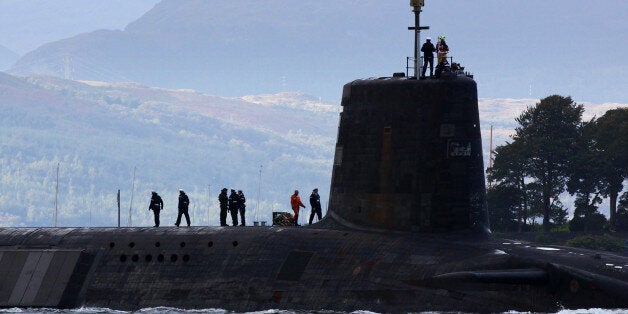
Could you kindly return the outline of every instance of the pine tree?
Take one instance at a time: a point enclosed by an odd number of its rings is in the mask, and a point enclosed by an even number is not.
[[[610,198],[610,224],[614,227],[617,204],[617,199],[619,194],[623,189],[623,184],[624,180],[628,179],[628,108],[618,108],[620,109],[609,110],[595,122],[594,129],[592,135],[594,146],[600,153],[597,157],[596,164],[600,164],[599,175],[601,178],[601,182],[598,187],[604,196]]]
[[[548,233],[551,229],[552,204],[559,194],[564,191],[569,172],[569,161],[576,149],[576,140],[579,135],[583,110],[583,105],[575,104],[570,97],[554,95],[543,99],[533,107],[527,108],[516,120],[520,126],[516,128],[515,141],[520,141],[524,151],[527,167],[526,171],[527,175],[535,180],[541,187],[543,218],[543,230]],[[558,217],[555,212],[554,216]]]

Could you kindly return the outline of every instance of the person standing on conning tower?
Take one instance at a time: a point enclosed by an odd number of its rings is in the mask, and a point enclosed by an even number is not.
[[[438,65],[439,65],[443,62],[447,63],[447,55],[449,51],[449,48],[445,41],[445,36],[440,36],[436,47],[438,55]]]
[[[433,76],[433,72],[434,64],[433,66],[434,57],[434,53],[436,49],[432,43],[430,37],[427,37],[425,42],[422,47],[421,50],[423,53],[423,61],[422,77],[425,77],[425,75],[428,63],[429,63],[430,69],[430,77]]]

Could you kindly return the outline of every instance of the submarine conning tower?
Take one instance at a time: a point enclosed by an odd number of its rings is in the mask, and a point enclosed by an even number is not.
[[[329,214],[333,217],[357,227],[433,233],[472,231],[489,234],[485,197],[486,191],[485,187],[476,82],[468,75],[453,75],[435,79],[418,79],[395,75],[387,78],[357,80],[344,85],[342,103],[330,192]]]

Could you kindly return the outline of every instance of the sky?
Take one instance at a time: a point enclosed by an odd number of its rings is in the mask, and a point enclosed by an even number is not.
[[[138,18],[144,13],[152,8],[160,0],[0,0],[0,45],[4,46],[19,54],[24,54],[46,43],[99,29],[122,29],[129,23]]]
[[[587,1],[581,0],[526,0],[427,1],[423,15],[425,24],[447,35],[454,56],[464,56],[464,63],[468,64],[476,76],[480,97],[521,98],[541,98],[553,94],[573,95],[578,101],[611,102],[628,102],[628,98],[625,91],[628,81],[618,75],[628,69],[623,61],[628,54],[628,1],[618,0]],[[449,17],[442,12],[451,12]],[[430,30],[427,34],[437,35]],[[507,91],[507,96],[499,91]]]
[[[430,25],[430,30],[424,32],[423,37],[446,35],[452,56],[476,76],[480,98],[541,98],[554,94],[571,96],[578,101],[628,103],[628,95],[624,89],[628,86],[627,67],[623,60],[628,53],[628,0],[476,0],[427,0],[421,17],[422,25]],[[98,29],[122,29],[156,4],[158,0],[0,0],[0,44],[19,54],[23,54],[45,43]],[[383,3],[371,0],[338,0],[347,17],[346,24],[334,25],[340,33],[347,30],[350,24],[356,24],[358,19],[380,24],[390,38],[381,38],[382,44],[389,44],[391,38],[404,43],[394,44],[379,65],[364,65],[364,72],[347,68],[348,73],[342,72],[344,65],[340,62],[332,74],[343,79],[387,75],[404,69],[406,56],[412,56],[412,34],[406,28],[413,24],[414,18],[407,0],[390,0]],[[332,91],[313,88],[302,82],[292,85],[289,77],[285,87],[291,90],[299,90],[332,101],[340,100],[341,86]],[[333,46],[320,48],[329,51],[338,48]],[[372,9],[381,3],[381,12]],[[387,36],[379,31],[372,36]],[[233,21],[243,25],[249,21]],[[367,49],[355,53],[368,54]],[[245,2],[258,2],[250,0],[234,0]],[[316,1],[323,6],[326,1]]]

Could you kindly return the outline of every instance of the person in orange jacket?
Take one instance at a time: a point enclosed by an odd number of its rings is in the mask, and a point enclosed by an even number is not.
[[[292,195],[290,200],[291,206],[295,214],[294,217],[294,222],[295,226],[299,226],[298,221],[299,211],[300,207],[306,208],[304,207],[306,207],[301,201],[300,197],[298,196],[299,192],[298,190],[295,190],[294,194]]]

